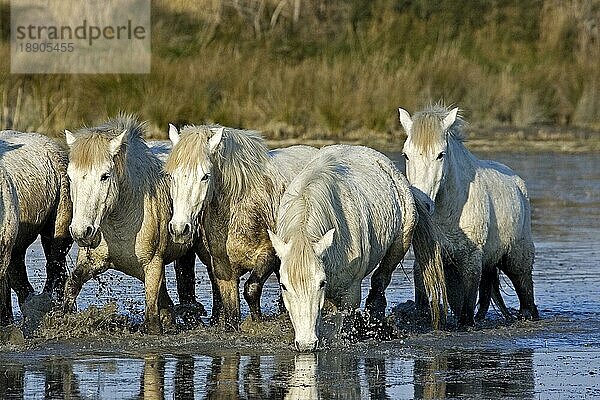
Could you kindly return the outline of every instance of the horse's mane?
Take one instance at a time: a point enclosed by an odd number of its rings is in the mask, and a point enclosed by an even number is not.
[[[442,132],[441,127],[441,123],[444,118],[449,113],[450,108],[440,103],[436,103],[428,106],[424,109],[414,114],[413,118],[413,122],[411,130],[411,140],[415,147],[424,151],[428,151],[436,144],[445,141],[447,132],[449,138],[452,138],[459,142],[464,141],[465,137],[463,129],[465,123],[461,116],[458,116],[453,124],[446,132]]]
[[[195,168],[199,157],[210,158],[213,162],[221,180],[221,186],[219,190],[231,198],[239,198],[253,188],[262,186],[269,160],[268,149],[263,139],[259,133],[254,131],[225,128],[222,139],[214,155],[208,154],[208,142],[210,138],[220,126],[216,125],[202,126],[189,125],[182,128],[180,140],[173,149],[165,165],[166,171],[172,171],[179,166],[183,166],[187,168]],[[203,149],[203,153],[199,154],[199,149]]]
[[[71,161],[82,168],[90,168],[94,165],[96,165],[110,157],[108,145],[109,141],[119,135],[126,130],[127,132],[123,142],[122,146],[126,147],[135,141],[141,142],[143,134],[145,130],[145,124],[138,121],[136,117],[130,114],[120,113],[117,117],[110,119],[103,123],[95,127],[89,127],[85,126],[74,133],[77,140],[71,147],[69,156]]]
[[[302,171],[290,185],[281,201],[277,231],[284,241],[291,243],[289,261],[289,279],[302,290],[307,290],[307,279],[313,272],[304,270],[306,265],[312,265],[311,261],[314,257],[314,251],[312,247],[328,230],[335,228],[335,235],[338,239],[326,253],[331,258],[342,254],[344,250],[338,247],[350,242],[343,237],[349,233],[344,229],[340,229],[340,216],[334,211],[341,210],[339,195],[336,187],[344,168],[334,156],[328,155],[324,157],[319,157],[306,167]]]
[[[120,113],[117,117],[110,119],[95,127],[83,127],[74,133],[76,140],[71,147],[69,156],[71,161],[80,168],[86,169],[99,164],[112,157],[109,151],[109,141],[125,131],[127,132],[122,142],[121,149],[115,160],[116,169],[122,177],[130,180],[133,185],[138,187],[147,184],[146,180],[153,181],[162,175],[161,168],[161,162],[154,156],[146,145],[143,139],[146,124],[138,120],[135,116],[130,114]],[[140,175],[139,171],[147,171]]]

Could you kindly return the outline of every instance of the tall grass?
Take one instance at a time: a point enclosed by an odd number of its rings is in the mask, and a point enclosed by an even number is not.
[[[544,123],[600,129],[600,4],[594,0],[476,1],[467,4],[446,0],[440,2],[369,0],[207,0],[198,2],[154,0],[152,14],[152,73],[147,75],[9,75],[8,6],[0,2],[0,58],[0,84],[1,126],[52,134],[123,111],[135,112],[149,121],[154,134],[165,135],[167,122],[218,122],[226,125],[259,129],[274,138],[301,137],[360,138],[370,135],[384,138],[399,131],[395,110],[399,105],[412,111],[425,103],[442,99],[460,106],[472,124],[487,126],[526,126]]]

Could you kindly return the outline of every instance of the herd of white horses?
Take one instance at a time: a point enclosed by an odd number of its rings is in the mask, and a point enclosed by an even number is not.
[[[468,327],[486,316],[492,298],[506,318],[512,318],[500,295],[500,271],[510,279],[520,300],[519,318],[538,319],[533,290],[532,271],[534,256],[529,198],[523,180],[503,164],[477,159],[463,144],[462,120],[455,109],[434,105],[412,115],[399,108],[400,121],[407,135],[402,154],[406,160],[406,176],[383,154],[364,146],[332,145],[320,149],[299,145],[270,151],[258,132],[215,126],[168,127],[173,147],[164,164],[143,141],[145,126],[132,116],[121,115],[95,127],[65,132],[67,148],[40,134],[0,131],[0,324],[7,325],[13,322],[10,290],[14,290],[21,305],[35,292],[26,274],[25,252],[39,235],[47,262],[45,292],[50,294],[55,305],[73,313],[76,299],[85,282],[111,268],[142,280],[145,290],[145,331],[159,334],[174,305],[166,290],[165,265],[174,262],[180,304],[196,304],[194,267],[196,255],[206,265],[212,286],[212,322],[233,330],[240,325],[240,277],[249,272],[243,292],[253,319],[261,319],[260,299],[264,283],[273,272],[278,276],[283,301],[295,331],[295,347],[302,352],[318,348],[319,326],[325,300],[338,310],[356,310],[361,304],[361,281],[372,272],[370,291],[366,299],[365,315],[378,321],[384,318],[387,305],[385,291],[393,273],[412,245],[415,254],[414,277],[416,311],[430,319],[434,330],[443,325],[449,305],[460,326]],[[67,274],[65,258],[74,240],[80,246],[74,270]]]

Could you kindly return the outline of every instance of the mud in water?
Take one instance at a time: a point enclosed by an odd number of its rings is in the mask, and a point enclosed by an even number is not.
[[[143,335],[139,330],[143,317],[143,289],[141,283],[114,271],[86,284],[78,301],[79,313],[70,316],[55,312],[23,322],[23,331],[11,327],[0,331],[0,387],[0,398],[133,398],[225,398],[238,399],[277,398],[301,399],[326,398],[503,398],[600,398],[600,195],[600,158],[597,154],[559,155],[497,153],[483,155],[508,164],[526,179],[532,200],[536,258],[534,277],[537,303],[543,320],[507,323],[492,309],[486,321],[470,332],[429,332],[411,319],[412,277],[410,256],[396,272],[388,291],[388,319],[386,325],[374,327],[359,314],[344,318],[339,313],[326,316],[322,329],[325,340],[319,353],[298,355],[292,348],[293,331],[286,315],[278,315],[278,291],[275,279],[268,280],[263,299],[263,308],[270,317],[260,322],[245,319],[238,333],[205,326],[186,327],[180,318],[162,337]],[[29,251],[27,262],[32,283],[40,291],[45,278],[40,245]],[[210,284],[202,265],[197,264],[197,294],[210,316]],[[23,310],[28,317],[42,315],[47,304],[39,298]],[[504,282],[504,297],[510,307],[518,308],[518,300],[508,282]],[[173,268],[168,266],[167,275],[170,294],[176,299]],[[366,279],[363,289],[365,298],[369,286]],[[15,298],[15,314],[21,315]],[[245,304],[242,313],[249,315]]]

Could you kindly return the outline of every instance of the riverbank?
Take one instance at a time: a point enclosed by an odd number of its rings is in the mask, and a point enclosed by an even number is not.
[[[600,131],[573,128],[569,129],[557,126],[542,126],[540,127],[519,128],[513,127],[491,128],[471,128],[467,134],[466,145],[471,151],[480,152],[511,152],[534,153],[566,153],[570,154],[585,153],[600,153]],[[386,153],[400,152],[407,136],[401,131],[384,134],[365,130],[341,137],[332,139],[320,139],[317,134],[309,135],[302,137],[266,139],[269,147],[273,148],[290,146],[296,144],[304,144],[319,147],[339,143],[368,146]]]

